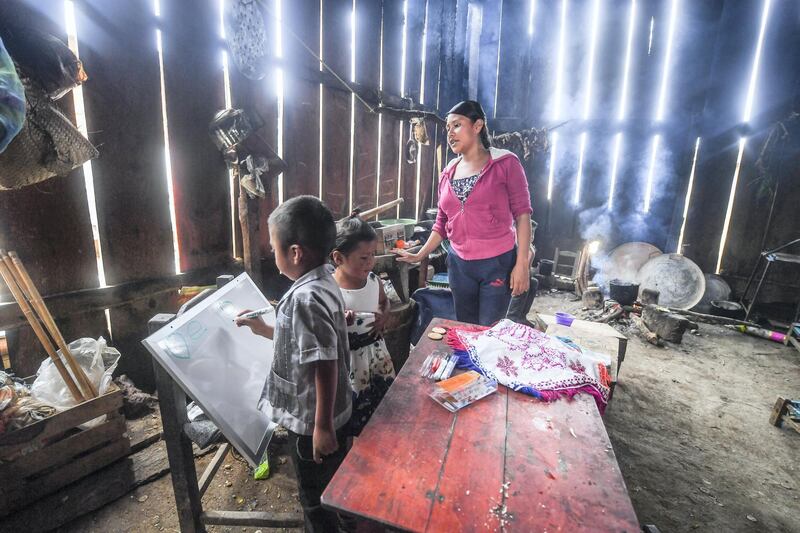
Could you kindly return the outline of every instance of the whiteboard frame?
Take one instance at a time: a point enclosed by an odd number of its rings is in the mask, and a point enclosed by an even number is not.
[[[262,460],[269,444],[273,432],[277,425],[266,417],[254,403],[251,408],[262,413],[267,422],[261,442],[257,449],[252,449],[226,420],[225,416],[216,409],[213,403],[204,398],[188,375],[172,363],[172,358],[157,344],[175,330],[190,322],[233,290],[244,284],[250,286],[254,294],[262,301],[258,308],[266,307],[271,305],[252,280],[246,273],[242,273],[197,304],[142,341],[142,343],[158,363],[200,408],[239,452],[255,469]],[[250,334],[245,327],[241,334]]]

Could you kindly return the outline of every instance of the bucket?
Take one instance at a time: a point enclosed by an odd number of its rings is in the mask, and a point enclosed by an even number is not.
[[[395,370],[398,373],[408,358],[410,350],[411,334],[411,330],[415,320],[416,310],[416,305],[412,299],[409,302],[391,309],[387,318],[386,330],[384,332],[383,336]]]

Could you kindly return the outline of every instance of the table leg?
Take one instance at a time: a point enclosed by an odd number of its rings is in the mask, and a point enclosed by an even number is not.
[[[186,533],[204,532],[205,528],[200,519],[202,508],[201,500],[191,441],[185,434],[183,430],[184,423],[188,422],[185,393],[159,363],[154,362],[154,367],[164,434],[181,532]]]

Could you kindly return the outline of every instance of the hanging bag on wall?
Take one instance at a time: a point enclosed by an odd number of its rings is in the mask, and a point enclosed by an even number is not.
[[[81,62],[67,45],[56,36],[31,28],[11,25],[3,27],[3,36],[7,49],[17,66],[21,77],[29,78],[42,88],[49,98],[57,100],[88,79]]]
[[[98,151],[53,104],[43,90],[29,80],[22,79],[27,99],[26,104],[27,117],[24,126],[17,136],[0,155],[0,189],[16,189],[39,182],[55,176],[65,175],[85,162],[98,156]]]
[[[94,147],[53,103],[52,99],[59,98],[87,79],[80,62],[68,46],[56,37],[36,30],[10,25],[0,25],[5,43],[12,62],[9,68],[15,71],[24,89],[24,123],[16,136],[0,154],[0,189],[17,189],[56,176],[65,175],[85,162],[100,155]]]

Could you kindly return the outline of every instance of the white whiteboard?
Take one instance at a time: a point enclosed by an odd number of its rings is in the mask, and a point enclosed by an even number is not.
[[[162,328],[142,341],[145,346],[161,365],[183,389],[202,409],[243,456],[255,467],[261,460],[275,426],[257,406],[273,360],[273,341],[252,334],[249,328],[236,326],[234,318],[243,309],[255,310],[271,306],[247,274],[243,273]],[[262,316],[268,324],[274,325],[275,316],[274,312]]]

